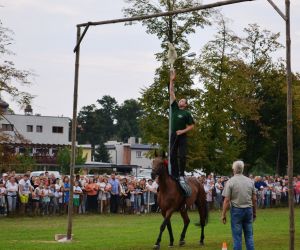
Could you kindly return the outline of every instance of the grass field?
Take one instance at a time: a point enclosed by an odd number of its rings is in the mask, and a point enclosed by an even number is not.
[[[109,250],[118,249],[151,249],[157,237],[162,219],[161,214],[153,214],[149,215],[83,215],[75,217],[73,223],[73,227],[74,239],[72,243],[58,243],[54,241],[54,235],[58,233],[66,233],[66,225],[67,221],[66,217],[6,218],[0,217],[0,249],[65,249],[105,249]],[[288,209],[276,209],[258,210],[256,222],[254,224],[254,237],[256,250],[287,250],[289,239],[289,224]],[[232,245],[231,232],[229,222],[225,225],[220,223],[220,216],[219,212],[210,212],[209,222],[205,229],[205,246],[201,248],[207,250],[221,250],[222,242],[226,241],[228,245],[228,249],[232,249]],[[178,247],[179,236],[182,228],[182,221],[179,214],[175,213],[172,218],[172,223],[176,246],[172,249],[188,250],[193,249],[200,249],[198,244],[200,233],[200,228],[194,225],[198,222],[198,216],[196,212],[190,212],[191,223],[188,229],[186,237],[186,245],[183,247]],[[300,209],[295,207],[296,242],[295,249],[300,249],[299,229]],[[168,249],[169,239],[167,229],[163,235],[161,249]]]

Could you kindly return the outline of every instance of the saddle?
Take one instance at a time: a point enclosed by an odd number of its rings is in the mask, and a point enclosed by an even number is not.
[[[191,188],[186,181],[185,177],[181,176],[180,176],[178,180],[179,185],[183,193],[184,197],[186,197],[186,198],[191,196],[192,192]]]

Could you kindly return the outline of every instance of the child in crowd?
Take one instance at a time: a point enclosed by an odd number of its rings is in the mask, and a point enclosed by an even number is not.
[[[64,209],[64,213],[67,213],[68,209],[69,197],[70,190],[69,177],[65,176],[63,179],[63,199]]]
[[[129,184],[131,185],[128,185],[128,188],[130,196],[130,200],[131,206],[130,213],[134,213],[135,205],[135,189],[133,184]]]
[[[267,186],[265,194],[265,206],[266,208],[270,208],[271,204],[271,197],[272,193],[271,188],[270,186]]]
[[[257,206],[258,208],[262,208],[264,206],[264,202],[265,194],[264,187],[262,186],[261,185],[258,191],[257,189]]]
[[[135,201],[134,199],[135,205],[135,213],[140,214],[141,211],[142,199],[143,192],[139,182],[138,181],[135,185]]]
[[[145,200],[145,205],[147,205],[147,209],[146,207],[145,212],[150,213],[148,212],[152,211],[152,207],[155,203],[155,199],[154,201],[155,196],[154,196],[157,191],[152,179],[149,179],[146,185],[146,190],[145,195],[146,193]]]
[[[275,206],[276,202],[276,191],[274,187],[274,185],[271,191],[272,199],[272,206]]]
[[[4,184],[2,180],[0,182],[0,215],[5,215],[6,205],[5,199],[6,191],[6,187],[5,189]]]
[[[57,195],[56,197],[58,198],[59,214],[63,214],[64,212],[64,199],[63,195],[64,196],[63,188],[64,187],[60,186],[59,190],[58,190],[56,195]]]
[[[282,189],[282,185],[281,187],[280,182],[277,182],[275,186],[276,198],[276,206],[280,206],[281,202]]]
[[[41,194],[42,200],[42,215],[48,215],[49,213],[49,208],[51,192],[50,187],[45,185],[42,190]]]
[[[74,191],[73,197],[74,213],[77,214],[78,214],[80,202],[80,195],[82,194],[82,190],[79,185],[79,182],[77,181],[75,181],[75,185],[73,187],[73,193]]]
[[[53,196],[52,200],[53,204],[53,214],[60,214],[61,211],[59,205],[59,198],[63,195],[61,194],[60,193],[60,189],[61,187],[59,183],[59,179],[56,179],[54,186]]]
[[[38,215],[40,212],[40,207],[41,195],[43,187],[41,183],[34,189],[34,191],[32,193],[32,201],[33,215]]]
[[[100,213],[106,213],[107,211],[107,194],[109,186],[108,188],[107,185],[107,179],[102,177],[99,177],[99,184],[98,182],[99,187],[98,200],[99,198]]]

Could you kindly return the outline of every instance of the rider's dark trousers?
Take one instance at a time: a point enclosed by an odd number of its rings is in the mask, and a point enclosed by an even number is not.
[[[178,135],[177,136],[175,132],[171,134],[171,138],[170,147],[171,145],[170,152],[170,158],[172,170],[172,176],[176,178],[180,176],[184,176],[184,174],[186,163],[187,143],[187,138],[186,134]]]

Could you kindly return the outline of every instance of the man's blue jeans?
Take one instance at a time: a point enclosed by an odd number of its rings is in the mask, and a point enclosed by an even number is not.
[[[231,207],[231,225],[233,240],[234,246],[233,250],[241,250],[242,248],[242,231],[244,232],[244,236],[247,250],[254,250],[253,231],[252,223],[253,221],[253,214],[252,207],[246,208],[241,208]]]

